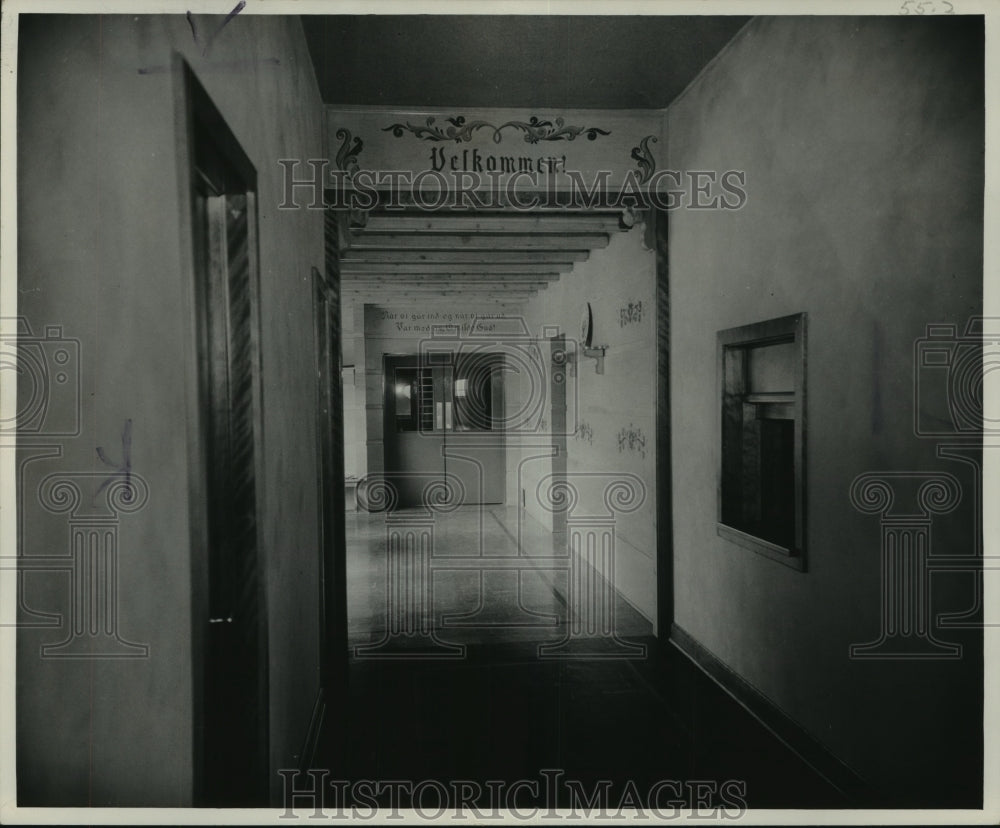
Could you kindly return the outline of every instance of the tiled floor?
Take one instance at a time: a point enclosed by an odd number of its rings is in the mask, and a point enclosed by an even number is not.
[[[552,555],[553,536],[514,508],[466,508],[434,518],[432,601],[410,605],[415,634],[387,637],[387,520],[380,514],[347,513],[350,662],[347,710],[330,716],[321,761],[344,779],[473,781],[483,787],[487,780],[524,781],[516,800],[543,805],[572,805],[565,780],[579,780],[587,796],[607,780],[606,801],[617,804],[633,784],[642,802],[661,780],[658,799],[663,813],[677,796],[691,805],[694,792],[717,805],[743,798],[751,807],[839,807],[843,798],[670,645],[658,646],[649,623],[621,599],[616,604],[616,636],[586,636],[566,659],[566,648],[540,649],[567,639],[566,571],[503,570],[480,572],[445,568],[466,556],[506,557]],[[543,771],[564,773],[554,795],[546,795]],[[416,531],[421,517],[417,512],[397,514],[394,519]]]
[[[532,559],[566,555],[566,545],[517,507],[471,506],[433,516],[433,548],[430,581],[433,595],[422,613],[424,623],[433,627],[439,640],[456,644],[512,643],[517,642],[557,643],[566,636],[568,570],[544,566],[532,566]],[[381,513],[349,512],[347,518],[348,629],[350,646],[364,645],[385,638],[390,587],[387,577],[387,532],[427,531],[425,512],[415,509],[396,512],[388,521]],[[615,628],[620,636],[652,636],[652,625],[621,598],[615,603]],[[518,559],[525,559],[521,569],[492,569],[470,558]]]

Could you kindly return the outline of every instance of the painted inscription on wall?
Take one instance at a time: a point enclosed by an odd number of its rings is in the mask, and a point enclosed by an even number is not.
[[[417,310],[413,311],[384,309],[379,312],[378,319],[383,325],[387,324],[399,334],[429,334],[435,332],[447,332],[448,328],[461,335],[469,334],[474,328],[476,333],[497,333],[499,321],[508,317],[503,313],[487,313],[471,311],[431,311]]]
[[[567,171],[567,155],[534,158],[527,156],[500,155],[492,153],[484,153],[475,148],[448,153],[443,147],[433,147],[430,152],[430,169],[435,172],[456,171],[479,173],[498,173],[506,175],[525,173],[553,173]]]
[[[588,422],[580,422],[575,437],[578,440],[585,440],[589,445],[593,445],[594,435],[593,427]]]

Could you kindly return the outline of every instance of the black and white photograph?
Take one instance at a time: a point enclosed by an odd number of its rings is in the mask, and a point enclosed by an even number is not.
[[[1000,819],[997,640],[1000,545],[1000,308],[996,96],[1000,8],[981,0],[550,2],[267,0],[6,0],[0,8],[0,823],[436,823],[996,824]]]

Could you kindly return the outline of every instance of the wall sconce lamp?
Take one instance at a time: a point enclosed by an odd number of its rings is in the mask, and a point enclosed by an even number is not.
[[[588,347],[582,346],[579,351],[583,356],[591,358],[596,361],[595,374],[604,374],[604,359],[607,346]],[[562,353],[555,364],[565,364],[571,377],[577,376],[577,352],[573,352],[567,351]]]
[[[604,362],[607,346],[583,347],[582,350],[583,356],[594,359],[596,363],[595,370],[595,374],[604,375]]]
[[[591,306],[589,302],[584,307],[581,319],[581,351],[584,356],[595,360],[595,374],[604,375],[604,362],[607,346],[601,345],[594,346],[592,342],[593,336],[593,316]]]

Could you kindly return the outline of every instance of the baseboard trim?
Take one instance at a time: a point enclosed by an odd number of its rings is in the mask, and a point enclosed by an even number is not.
[[[675,622],[671,627],[669,641],[685,656],[818,774],[844,795],[851,806],[872,805],[873,789],[863,778],[832,753],[768,698],[729,667]]]
[[[325,689],[321,686],[318,690],[300,757],[300,772],[304,773],[313,768],[326,710],[326,698]]]

